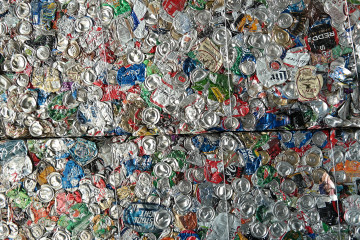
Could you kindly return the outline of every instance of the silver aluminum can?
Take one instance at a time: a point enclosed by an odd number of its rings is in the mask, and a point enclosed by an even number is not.
[[[76,236],[78,236],[78,240],[92,240],[94,238],[92,233],[90,232],[92,231],[87,230],[83,230]]]
[[[193,179],[197,182],[203,182],[205,179],[204,169],[202,168],[193,168],[192,171],[192,175]]]
[[[291,14],[287,13],[284,13],[280,14],[280,15],[277,20],[277,25],[281,28],[285,29],[290,27],[293,24],[294,20],[293,16]]]
[[[157,136],[156,141],[157,139],[157,151],[162,151],[168,148],[171,144],[171,140],[169,136],[165,135],[159,135],[161,136]]]
[[[297,187],[296,183],[294,181],[290,179],[288,179],[284,180],[280,185],[280,188],[284,193],[289,195],[294,193],[296,191]]]
[[[21,2],[19,3],[17,3],[15,7],[15,13],[18,18],[23,19],[28,17],[29,16],[30,16],[31,11],[31,7],[29,3]]]
[[[209,206],[202,206],[197,212],[197,216],[200,221],[204,222],[208,222],[212,221],[215,217],[215,211],[213,207]]]
[[[43,184],[38,192],[38,197],[41,202],[45,202],[45,203],[49,202],[53,199],[55,194],[54,190],[50,185],[44,184]]]
[[[196,69],[192,71],[190,75],[190,79],[192,83],[195,83],[202,80],[208,76],[209,72],[206,71],[201,68],[196,68]]]
[[[16,81],[17,85],[21,87],[27,87],[29,83],[29,77],[25,74],[21,74],[17,77]]]
[[[9,231],[10,229],[10,234],[8,236],[9,238],[14,239],[18,236],[19,230],[18,226],[14,223],[10,222],[9,224],[8,222]]]
[[[318,147],[322,147],[327,139],[328,139],[327,135],[322,131],[317,131],[319,132],[315,132],[312,137],[312,142]]]
[[[109,213],[110,217],[115,220],[117,220],[121,217],[122,211],[122,210],[121,206],[117,205],[114,205],[110,208]]]
[[[170,225],[172,221],[172,216],[169,211],[168,211],[164,209],[162,210],[160,210],[154,213],[154,225],[159,229],[165,229],[170,226]]]
[[[279,221],[280,222],[276,222],[272,223],[269,229],[269,233],[270,237],[273,237],[274,239],[278,239],[287,231],[287,227],[286,223]]]
[[[144,85],[147,90],[152,91],[156,89],[160,85],[162,81],[161,80],[161,76],[157,74],[153,74],[149,76],[145,79]]]
[[[47,177],[47,180],[50,186],[56,190],[58,190],[62,188],[62,177],[60,173],[58,172],[54,172],[50,173]]]
[[[306,211],[311,209],[315,207],[316,201],[316,200],[313,196],[309,194],[305,194],[297,200],[297,204],[301,210]]]
[[[103,25],[106,25],[110,24],[110,23],[114,16],[114,9],[112,7],[108,6],[102,6],[101,9],[101,20]]]
[[[240,123],[238,119],[234,117],[226,117],[223,121],[223,125],[224,129],[232,131],[236,131],[235,130],[240,127]]]
[[[71,41],[67,48],[66,53],[67,53],[69,57],[73,58],[77,58],[80,54],[80,47],[77,42],[78,41]]]
[[[223,135],[221,138],[220,146],[221,146],[223,150],[228,151],[235,151],[238,147],[238,142],[230,135]]]
[[[156,177],[163,178],[169,178],[172,172],[172,169],[170,165],[164,162],[159,162],[154,166],[153,171]]]
[[[221,46],[225,45],[229,43],[231,38],[231,34],[230,30],[224,27],[219,27],[214,30],[212,36],[212,41],[216,44],[220,46]]]
[[[83,33],[89,31],[93,26],[93,24],[91,18],[87,17],[83,17],[78,19],[75,21],[75,30],[78,32]]]
[[[205,128],[212,128],[218,126],[220,122],[220,118],[219,115],[212,111],[206,111],[202,116],[201,122],[204,127]]]
[[[291,218],[288,222],[288,224],[291,230],[296,231],[296,232],[304,230],[304,224],[303,220],[296,218],[298,217],[295,217]]]
[[[0,22],[0,36],[5,36],[8,31],[7,25],[3,22]]]
[[[127,56],[127,60],[129,64],[138,64],[142,63],[145,59],[145,56],[143,52],[138,49],[134,49],[128,53]]]
[[[253,201],[247,200],[243,200],[245,201],[240,202],[239,206],[241,215],[243,217],[246,219],[250,218],[251,217],[255,214],[256,210],[256,203]]]
[[[27,65],[27,61],[25,57],[23,55],[19,54],[14,54],[11,59],[10,62],[11,69],[15,72],[20,72],[25,70]]]
[[[245,60],[247,61],[244,61],[239,64],[239,67],[240,71],[245,75],[249,75],[247,76],[254,74],[256,70],[256,65],[255,61],[249,60]]]
[[[34,95],[28,94],[24,94],[20,99],[20,106],[25,113],[29,113],[33,112],[36,108],[37,104],[36,99],[32,96]]]
[[[27,35],[31,34],[33,28],[30,22],[25,20],[24,20],[20,22],[19,22],[17,26],[17,32],[21,35]],[[1,29],[1,25],[0,24],[0,29]],[[0,34],[1,36],[1,33]],[[1,30],[0,31],[1,32]]]
[[[182,180],[178,183],[177,187],[180,192],[185,195],[190,194],[192,191],[192,183],[190,181],[186,180]]]
[[[148,125],[155,125],[160,119],[160,113],[158,109],[154,108],[147,108],[142,111],[142,122]]]
[[[182,71],[181,71],[177,73],[173,79],[173,83],[176,88],[185,89],[189,86],[190,82],[190,80],[186,74]]]
[[[244,194],[250,191],[251,185],[248,179],[244,178],[236,178],[232,181],[231,185],[235,193],[240,194]]]
[[[144,154],[149,155],[154,154],[156,150],[156,146],[157,144],[156,139],[152,136],[146,136],[141,140],[141,144],[143,148],[144,152]]]
[[[0,88],[4,90],[5,90],[9,89],[12,84],[10,79],[8,79],[8,77],[4,75],[0,75]]]
[[[88,69],[81,73],[82,77],[82,81],[87,85],[91,85],[97,80],[97,76],[94,70],[90,69]]]
[[[36,55],[39,60],[43,61],[47,60],[50,56],[51,53],[49,47],[45,46],[41,46],[39,47],[38,47],[36,51]]]
[[[9,236],[10,232],[10,230],[7,224],[3,221],[1,221],[0,224],[0,238],[5,239]]]
[[[277,171],[280,176],[285,177],[293,173],[294,171],[294,166],[289,163],[285,161],[279,161],[281,162],[277,163],[276,167]]]
[[[262,223],[258,222],[255,222],[255,223],[251,225],[250,230],[252,236],[256,238],[261,239],[266,237],[268,233],[268,229],[266,225]]]
[[[57,230],[53,236],[52,239],[55,240],[70,240],[71,238],[70,234],[69,234],[65,231],[61,230]]]
[[[39,121],[34,121],[29,127],[29,133],[34,137],[38,137],[42,136],[44,131],[44,127],[41,125]]]
[[[42,227],[40,225],[36,224],[37,225],[34,225],[30,227],[30,231],[34,238],[40,238],[44,235],[44,231]]]
[[[175,204],[178,210],[182,212],[186,212],[187,211],[191,208],[192,204],[192,201],[190,196],[181,194],[176,197],[175,198]]]
[[[214,190],[215,195],[219,198],[223,200],[228,200],[232,197],[233,193],[233,190],[231,186],[227,184],[223,184],[216,186]]]
[[[274,205],[272,210],[275,217],[279,220],[285,220],[289,218],[290,216],[290,211],[287,206],[284,202],[276,202]]]

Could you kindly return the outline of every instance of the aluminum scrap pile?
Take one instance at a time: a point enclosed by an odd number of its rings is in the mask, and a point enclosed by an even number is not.
[[[112,239],[145,240],[344,239],[360,239],[360,89],[359,82],[360,62],[360,0],[0,0],[0,140],[0,239],[75,240]]]

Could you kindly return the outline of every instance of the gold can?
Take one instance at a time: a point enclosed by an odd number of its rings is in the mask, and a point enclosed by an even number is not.
[[[312,167],[316,167],[319,166],[320,162],[320,156],[319,154],[315,152],[312,152],[310,153],[305,156],[305,160],[306,164]]]

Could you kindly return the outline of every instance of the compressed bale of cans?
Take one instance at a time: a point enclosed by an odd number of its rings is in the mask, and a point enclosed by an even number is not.
[[[356,239],[360,238],[360,100],[359,96],[360,44],[360,2],[356,0],[141,0],[0,0],[0,239],[79,240],[109,239],[150,240]]]

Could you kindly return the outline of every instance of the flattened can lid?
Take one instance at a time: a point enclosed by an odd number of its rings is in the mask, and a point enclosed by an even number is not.
[[[17,77],[16,82],[17,84],[22,87],[27,87],[29,83],[29,77],[25,74],[21,74]]]
[[[139,64],[143,62],[145,58],[145,56],[143,52],[138,49],[133,49],[133,50],[129,52],[127,56],[127,60],[129,64]]]
[[[166,178],[170,177],[171,173],[172,173],[172,169],[170,165],[164,162],[158,162],[154,167],[153,171],[156,177],[162,178]]]
[[[266,236],[268,233],[268,231],[267,226],[259,222],[257,222],[251,226],[250,229],[251,235],[256,238],[261,238],[259,239],[266,237]]]
[[[102,23],[106,25],[110,23],[114,16],[114,9],[111,7],[107,5],[103,6],[101,8],[101,17]],[[95,6],[94,4],[93,6]],[[96,17],[96,14],[95,15]]]
[[[80,52],[80,48],[77,42],[75,41],[71,41],[66,51],[66,53],[67,53],[69,57],[73,58],[77,58],[79,56]]]
[[[161,136],[157,136],[156,141],[157,139],[157,150],[160,151],[161,151],[169,147],[171,143],[171,140],[169,136],[163,135],[159,135]]]
[[[235,151],[237,149],[238,145],[237,141],[230,135],[223,135],[221,138],[221,146],[224,150],[229,151]]]
[[[273,212],[275,217],[280,220],[284,220],[290,217],[290,211],[287,206],[284,202],[276,202],[273,207]]]
[[[280,188],[283,192],[287,194],[291,194],[294,193],[297,187],[296,183],[292,180],[291,179],[287,179],[285,180],[281,183]]]
[[[33,28],[31,23],[28,21],[24,20],[20,22],[19,22],[17,26],[17,30],[19,34],[24,35],[29,35],[32,31]],[[0,36],[1,34],[1,23],[0,25]]]
[[[233,117],[226,117],[223,122],[223,125],[224,129],[233,131],[237,129],[238,127],[239,129],[240,124],[239,120],[237,118]]]
[[[5,239],[9,236],[10,232],[9,228],[5,222],[3,221],[1,221],[0,224],[0,238]]]
[[[71,239],[70,235],[66,232],[61,230],[59,230],[53,235],[52,239],[55,240],[69,240]]]
[[[181,212],[182,211],[186,211],[190,209],[192,204],[191,197],[187,195],[179,194],[181,195],[178,195],[175,199],[175,204]]]
[[[157,228],[161,229],[165,229],[171,224],[172,220],[172,216],[168,210],[163,209],[154,213],[154,224]]]
[[[40,123],[41,122],[35,121],[29,126],[29,131],[31,135],[31,136],[36,137],[40,137],[43,133],[44,128],[43,127]]]
[[[190,194],[192,190],[192,183],[190,181],[186,180],[181,180],[178,184],[177,186],[179,191],[184,194],[187,195],[185,194]]]
[[[54,188],[56,190],[61,189],[62,187],[62,179],[61,179],[62,177],[60,173],[58,172],[54,172],[50,173],[47,177],[47,180],[50,186]]]
[[[36,51],[36,55],[38,59],[44,61],[49,58],[51,53],[50,54],[50,50],[49,47],[45,46],[40,46]]]
[[[215,192],[214,190],[216,196],[221,199],[225,200],[229,200],[231,197],[233,193],[233,190],[230,185],[226,184],[222,184],[217,186],[216,185]]]
[[[49,185],[45,184],[44,183],[39,191],[38,189],[38,196],[41,202],[49,202],[53,199],[55,194],[54,189]]]
[[[97,79],[97,76],[94,70],[90,69],[88,69],[83,72],[82,73],[82,80],[86,85],[90,85],[94,83]]]
[[[87,230],[82,230],[78,235],[78,240],[92,240],[93,238],[93,233],[92,235],[91,231]]]
[[[75,29],[76,31],[81,33],[89,31],[92,28],[93,24],[91,18],[87,17],[83,17],[78,19],[75,21]]]
[[[250,191],[251,185],[249,180],[245,178],[236,178],[232,181],[231,185],[234,191],[239,194],[244,194]]]
[[[200,221],[204,222],[208,222],[212,221],[215,217],[215,211],[213,207],[209,206],[202,206],[197,213],[197,215]]]
[[[31,12],[31,8],[30,4],[23,2],[19,2],[21,3],[17,3],[15,7],[15,14],[16,14],[18,18],[22,19],[27,17],[29,16]]]
[[[20,100],[20,106],[25,113],[29,113],[33,112],[36,108],[37,102],[36,104],[36,99],[30,94],[25,94]]]
[[[240,71],[245,75],[249,75],[247,76],[254,74],[256,70],[256,65],[255,61],[250,60],[246,60],[246,61],[241,62],[239,66]]]
[[[41,238],[43,236],[44,232],[44,231],[40,225],[36,224],[37,225],[33,225],[30,229],[31,232],[34,238]]]
[[[4,36],[6,34],[8,30],[7,31],[7,26],[4,22],[0,22],[0,36]]]
[[[161,76],[157,74],[153,74],[149,76],[145,79],[144,85],[147,90],[152,91],[154,90],[160,85],[161,81]]]
[[[141,140],[141,144],[143,148],[144,152],[146,155],[150,155],[154,153],[155,153],[156,149],[156,145],[157,145],[155,138],[152,136],[146,136]]]
[[[309,194],[305,194],[305,195],[298,199],[297,203],[300,208],[300,209],[305,210],[309,210],[315,207],[316,202],[314,197],[313,196]]]
[[[218,126],[220,122],[220,117],[215,112],[211,111],[208,111],[204,113],[202,117],[202,121],[204,125],[205,128],[210,128]]]
[[[230,42],[231,37],[231,33],[230,30],[224,27],[222,27],[214,29],[212,36],[212,41],[216,44],[220,46],[225,45],[229,42]]]
[[[12,71],[16,72],[20,72],[25,70],[27,65],[27,61],[25,57],[23,55],[19,54],[14,54],[16,55],[13,55],[10,61],[10,64]]]
[[[284,13],[280,14],[280,15],[277,20],[277,25],[281,28],[285,29],[290,27],[293,24],[294,20],[293,16],[291,14],[287,13]]]
[[[143,123],[150,125],[155,125],[160,119],[160,113],[158,109],[154,108],[147,108],[143,110],[142,115],[142,119]]]

